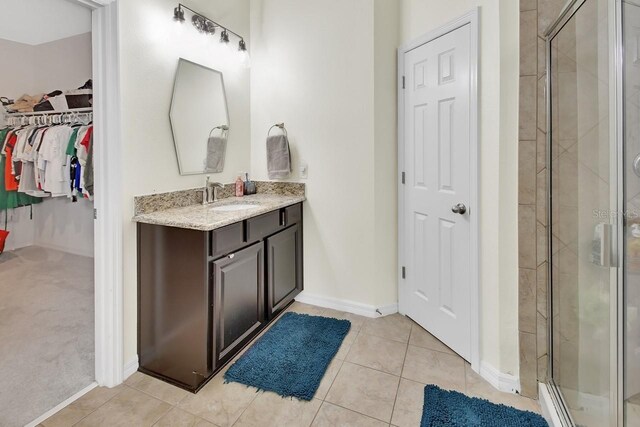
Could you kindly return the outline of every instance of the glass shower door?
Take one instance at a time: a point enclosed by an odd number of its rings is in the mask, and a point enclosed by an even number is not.
[[[640,426],[640,2],[627,1],[622,4],[622,37],[624,56],[623,76],[624,146],[624,179],[625,183],[624,196],[625,221],[624,244],[624,304],[623,347],[624,361],[623,380],[624,388],[623,392],[625,427]]]
[[[616,284],[611,252],[612,243],[615,239],[615,211],[616,179],[612,177],[612,141],[610,137],[610,109],[611,105],[609,29],[608,0],[577,1],[549,38],[550,162],[550,221],[551,361],[551,385],[558,399],[563,401],[567,416],[577,425],[588,427],[606,427],[614,419],[612,363],[611,348],[618,342],[611,326],[611,296]]]

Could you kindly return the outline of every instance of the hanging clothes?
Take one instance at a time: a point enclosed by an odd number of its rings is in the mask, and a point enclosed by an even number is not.
[[[5,175],[0,173],[0,211],[10,209],[41,203],[42,198],[33,197],[17,191],[10,191],[6,190],[5,181]],[[3,156],[0,156],[0,170],[4,170],[7,159]]]
[[[93,199],[93,125],[73,124],[58,124],[54,125],[36,125],[9,127],[0,130],[0,210],[38,203],[45,197],[67,197],[76,202],[78,194],[87,199]],[[88,170],[83,170],[86,165]]]

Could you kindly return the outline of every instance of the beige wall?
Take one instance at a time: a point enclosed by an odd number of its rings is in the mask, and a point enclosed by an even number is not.
[[[444,2],[437,0],[402,0],[401,34],[403,43],[420,36],[443,25],[476,7],[480,7],[480,103],[479,107],[480,131],[479,151],[480,161],[480,257],[481,319],[481,360],[508,374],[518,375],[517,286],[517,160],[517,118],[514,113],[518,100],[518,8],[517,2],[488,0],[464,0]]]
[[[257,179],[267,179],[265,145],[266,132],[273,123],[284,121],[288,129],[294,162],[293,180],[299,179],[298,164],[308,163],[307,200],[305,207],[305,293],[380,307],[397,302],[396,256],[396,211],[395,56],[397,25],[397,3],[390,0],[373,2],[369,0],[309,2],[290,0],[251,0],[251,28],[253,39],[251,87],[252,131],[252,171]],[[390,40],[379,43],[383,31],[389,33]]]
[[[380,286],[384,288],[384,294],[378,303],[383,304],[398,301],[398,283],[397,244],[398,239],[397,216],[397,190],[398,186],[397,153],[397,92],[398,88],[397,71],[397,48],[400,44],[400,8],[397,0],[375,0],[374,9],[374,176],[373,180],[375,245],[374,274]]]
[[[131,219],[133,212],[133,197],[137,195],[191,188],[204,185],[204,175],[180,176],[168,116],[176,68],[179,56],[223,72],[226,86],[231,127],[224,173],[211,175],[215,181],[231,182],[239,171],[248,171],[250,145],[249,70],[243,69],[236,51],[238,42],[233,36],[228,51],[221,48],[218,34],[212,37],[198,34],[188,21],[181,25],[172,21],[173,9],[178,3],[168,0],[131,0],[119,2],[120,26],[123,165],[123,196],[124,306],[125,362],[131,361],[137,353],[137,305],[136,228]],[[251,51],[248,0],[193,0],[188,5],[244,36]]]
[[[88,32],[82,34],[37,45],[35,56],[36,64],[34,64],[35,91],[47,93],[57,89],[62,90],[76,89],[81,86],[92,77],[92,34]]]
[[[15,99],[26,93],[29,94],[34,92],[35,80],[35,50],[33,46],[0,38],[0,51],[5,59],[5,64],[10,63],[11,66],[2,67],[0,82],[0,95],[8,98]]]

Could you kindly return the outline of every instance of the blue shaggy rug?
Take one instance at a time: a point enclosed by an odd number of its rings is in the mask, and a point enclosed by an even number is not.
[[[424,401],[421,427],[548,427],[547,423],[543,417],[532,412],[519,410],[508,406],[495,404],[483,399],[470,397],[455,391],[446,391],[434,385],[427,385],[424,390]]]
[[[302,400],[310,401],[316,392],[328,366],[340,347],[351,326],[350,321],[289,312],[284,314],[265,334],[254,343],[240,359],[236,361],[224,375],[225,382],[238,382],[265,391],[272,391],[284,397],[295,397]]]

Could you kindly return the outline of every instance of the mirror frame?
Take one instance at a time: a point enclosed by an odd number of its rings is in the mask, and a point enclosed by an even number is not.
[[[183,167],[181,163],[177,140],[172,118],[172,109],[175,99],[176,90],[178,82],[181,63],[188,63],[204,69],[219,74],[222,84],[222,92],[226,108],[226,114],[227,124],[229,128],[226,135],[229,135],[231,130],[231,125],[229,113],[229,106],[223,72],[186,59],[181,57],[178,59],[178,65],[176,69],[172,94],[171,101],[169,108],[169,121],[171,128],[175,151],[178,164],[179,172],[180,176],[201,175],[206,175],[212,173],[203,171],[199,172],[189,172],[183,171]],[[227,136],[227,144],[229,143],[229,139]]]

